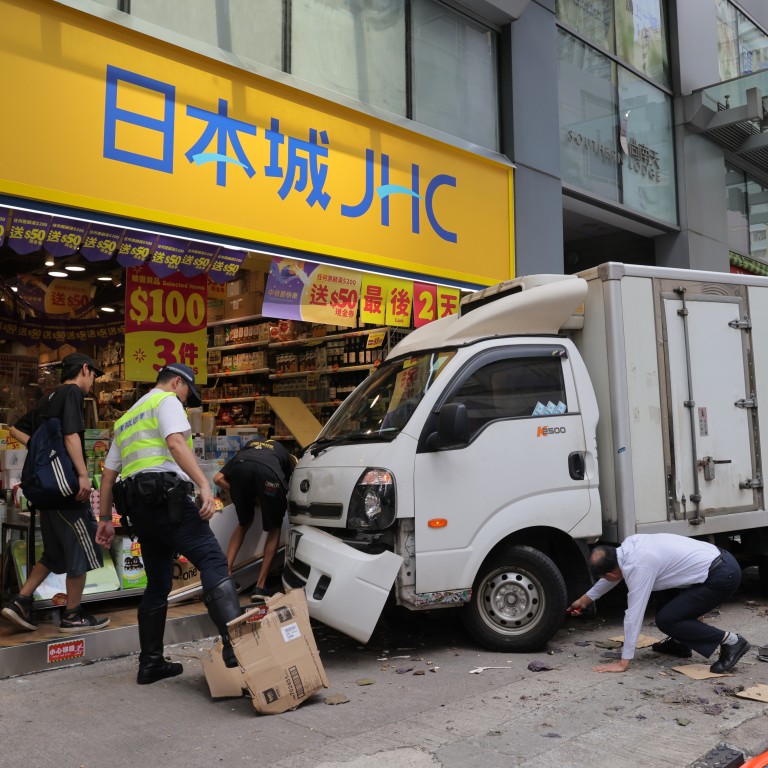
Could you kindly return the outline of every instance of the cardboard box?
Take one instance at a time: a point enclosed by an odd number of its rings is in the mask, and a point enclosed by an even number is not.
[[[214,645],[209,655],[200,657],[208,686],[212,698],[220,698],[241,697],[248,689],[241,667],[227,668],[224,663],[222,656],[222,644],[219,642]]]
[[[185,558],[181,557],[174,561],[172,591],[189,587],[189,586],[200,582],[200,574],[196,567]]]
[[[256,711],[262,714],[275,714],[294,709],[318,690],[328,687],[328,680],[321,662],[310,624],[304,590],[296,589],[285,595],[276,595],[268,599],[265,606],[258,606],[229,623],[232,642]]]
[[[248,294],[241,294],[234,296],[228,296],[224,301],[224,319],[239,319],[260,314],[262,309],[263,299],[263,293],[250,293]]]
[[[209,300],[207,306],[207,322],[211,322],[225,319],[224,318],[224,301],[220,299],[216,300]]]
[[[140,543],[126,536],[115,537],[112,547],[112,555],[115,567],[120,583],[120,589],[147,588],[147,578],[141,554]]]

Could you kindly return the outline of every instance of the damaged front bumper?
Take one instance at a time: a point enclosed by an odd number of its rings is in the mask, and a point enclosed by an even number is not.
[[[287,589],[305,587],[310,616],[364,643],[368,641],[375,627],[403,559],[388,550],[374,555],[359,551],[334,536],[310,526],[300,525],[290,529],[283,583]]]

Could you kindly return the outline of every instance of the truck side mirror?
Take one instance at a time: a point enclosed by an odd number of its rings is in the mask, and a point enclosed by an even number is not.
[[[443,449],[463,447],[469,443],[470,434],[469,419],[465,405],[461,403],[448,403],[443,405],[438,414],[438,424],[437,431],[429,435],[426,446],[431,449]]]

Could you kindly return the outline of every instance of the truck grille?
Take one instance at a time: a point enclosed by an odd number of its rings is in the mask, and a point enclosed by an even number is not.
[[[328,519],[341,519],[343,512],[343,504],[311,504],[307,506],[301,506],[293,502],[289,502],[289,514],[293,516],[301,515],[305,515],[310,517]]]
[[[286,564],[282,574],[282,580],[285,585],[291,588],[304,588],[306,585],[306,577],[302,578],[296,571],[301,569],[293,569],[297,565],[297,561],[294,561]],[[300,565],[305,567],[308,575],[310,568],[301,562]]]

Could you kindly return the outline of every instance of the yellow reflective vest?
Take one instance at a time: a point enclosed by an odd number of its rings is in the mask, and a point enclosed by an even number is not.
[[[122,466],[121,473],[122,479],[149,468],[162,466],[166,461],[175,461],[164,438],[160,435],[159,428],[158,410],[162,401],[171,396],[175,396],[174,392],[165,392],[161,391],[136,404],[114,423],[114,438],[120,452]],[[191,435],[187,440],[187,444],[192,447]]]

